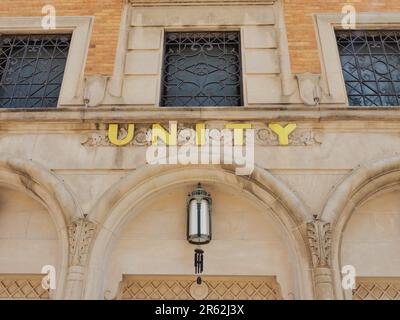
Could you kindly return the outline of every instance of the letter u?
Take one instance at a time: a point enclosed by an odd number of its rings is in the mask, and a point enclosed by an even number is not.
[[[126,137],[122,139],[118,139],[119,128],[119,124],[111,124],[109,125],[108,134],[108,138],[111,143],[118,146],[122,146],[127,144],[131,142],[134,137],[134,124],[129,124],[128,127],[128,131]]]

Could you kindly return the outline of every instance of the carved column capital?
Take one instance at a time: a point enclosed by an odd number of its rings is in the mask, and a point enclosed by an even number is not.
[[[323,221],[316,217],[313,221],[307,223],[307,234],[312,258],[313,268],[313,273],[315,288],[315,293],[316,299],[323,300],[329,300],[334,299],[334,291],[332,278],[331,261],[331,246],[332,242],[331,235],[331,224]]]
[[[75,220],[68,226],[69,244],[69,256],[70,260],[69,262],[70,266],[85,266],[86,264],[87,257],[89,253],[90,245],[95,233],[96,228],[96,224],[85,218],[80,218]]]
[[[65,295],[65,299],[81,299],[82,297],[84,286],[86,265],[88,256],[90,252],[91,244],[95,234],[96,224],[85,218],[80,218],[75,220],[68,226],[69,244],[69,265]]]
[[[311,222],[307,222],[307,235],[311,251],[312,259],[314,268],[325,267],[331,267],[331,227],[330,223],[322,221],[317,218]]]

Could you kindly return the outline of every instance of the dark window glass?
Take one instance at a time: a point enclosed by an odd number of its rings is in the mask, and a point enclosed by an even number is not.
[[[162,87],[161,106],[242,106],[240,43],[240,32],[169,32],[165,36],[165,51],[162,81]]]
[[[346,88],[350,106],[400,106],[400,31],[359,31],[341,30],[336,32],[336,35]]]
[[[5,108],[49,108],[57,106],[60,91],[62,82],[71,39],[71,35],[33,35],[0,35],[0,107]]]

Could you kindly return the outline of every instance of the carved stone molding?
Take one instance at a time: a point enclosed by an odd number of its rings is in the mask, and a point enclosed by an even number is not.
[[[107,132],[103,131],[96,132],[92,132],[88,134],[83,136],[81,142],[82,145],[88,147],[108,147],[115,146],[108,140]],[[131,146],[145,146],[151,144],[151,136],[147,128],[142,127],[142,128],[135,129],[134,137],[131,142],[124,146],[126,147]],[[121,139],[127,135],[127,130],[124,126],[120,126],[118,135],[118,139]]]
[[[321,143],[312,130],[297,129],[289,135],[289,145],[296,146],[309,146],[321,144]],[[260,128],[255,130],[255,144],[261,146],[279,146],[279,141],[278,136],[274,133],[269,128],[265,127],[266,128]]]
[[[353,290],[353,300],[400,300],[400,277],[357,277],[356,282],[356,286]]]
[[[321,144],[320,139],[314,131],[310,129],[297,129],[289,135],[289,145],[296,146],[311,146]],[[116,147],[109,140],[106,131],[97,131],[95,132],[91,132],[83,136],[82,135],[81,144],[86,147]],[[266,126],[260,126],[255,128],[255,145],[260,146],[279,146],[279,141],[278,136],[269,128]],[[143,146],[147,146],[151,144],[151,126],[135,125],[134,139],[123,147]],[[186,145],[188,144],[195,145],[196,140],[194,131],[195,127],[189,124],[187,125],[182,125],[178,127],[178,145]],[[118,139],[123,139],[127,134],[127,130],[124,126],[120,126],[119,129]],[[220,140],[225,134],[215,136],[216,131],[210,128],[210,140]]]
[[[93,238],[96,229],[96,225],[92,222],[85,218],[79,218],[71,223],[68,229],[69,238],[70,266],[85,266],[90,247],[91,242]]]
[[[316,218],[314,221],[307,223],[307,234],[312,256],[312,259],[314,268],[319,268],[323,267],[328,268],[331,266],[331,224],[320,220]]]
[[[7,299],[14,299],[18,300],[27,299],[31,300],[44,299],[51,299],[51,293],[49,290],[45,290],[42,285],[43,274],[0,274],[0,300]]]
[[[275,277],[251,276],[253,277],[239,276],[206,276],[202,277],[203,281],[201,285],[197,285],[193,276],[141,276],[125,275],[119,289],[120,290],[115,299],[120,300],[158,300],[162,299],[171,300],[272,300],[282,300],[281,288]]]

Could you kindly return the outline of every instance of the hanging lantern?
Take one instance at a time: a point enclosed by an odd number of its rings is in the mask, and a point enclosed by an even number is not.
[[[205,191],[199,183],[196,189],[192,193],[188,195],[187,208],[188,219],[187,230],[187,238],[190,243],[200,245],[209,243],[211,239],[211,210],[212,200],[210,194]]]

